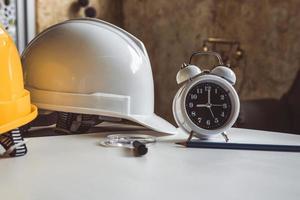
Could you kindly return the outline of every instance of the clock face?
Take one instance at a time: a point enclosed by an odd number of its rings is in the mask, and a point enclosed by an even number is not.
[[[232,105],[230,97],[228,93],[224,88],[219,85],[215,83],[209,82],[199,83],[193,86],[188,92],[185,101],[185,105],[186,111],[189,117],[194,124],[203,129],[211,130],[219,128],[226,124],[231,114],[232,109]]]

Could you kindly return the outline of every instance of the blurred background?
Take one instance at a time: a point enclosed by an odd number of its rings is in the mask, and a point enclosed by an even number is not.
[[[17,43],[20,51],[24,49],[25,45],[38,33],[52,25],[68,19],[82,17],[95,17],[112,23],[128,31],[145,43],[151,61],[155,84],[155,112],[174,124],[171,105],[173,98],[179,87],[175,81],[176,74],[183,62],[187,62],[192,52],[213,50],[219,52],[228,66],[236,72],[238,81],[236,87],[241,99],[241,114],[235,126],[247,128],[294,133],[300,133],[300,83],[299,64],[300,46],[300,0],[294,0],[200,0],[78,0],[0,0],[0,20]],[[194,60],[195,64],[204,69],[211,69],[217,64],[210,60]]]

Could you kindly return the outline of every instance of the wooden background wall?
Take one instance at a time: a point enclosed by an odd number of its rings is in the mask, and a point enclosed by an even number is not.
[[[209,37],[219,37],[239,40],[245,53],[247,60],[241,63],[235,70],[238,76],[237,88],[242,99],[275,98],[280,98],[288,89],[292,83],[299,67],[300,43],[300,14],[299,10],[300,0],[234,0],[230,1],[214,0],[99,0],[91,0],[91,4],[97,9],[98,18],[111,22],[123,28],[136,36],[143,41],[148,51],[152,65],[155,82],[156,106],[156,112],[172,122],[171,102],[178,88],[175,82],[175,77],[180,65],[188,59],[192,51],[201,49],[203,40]],[[78,12],[74,8],[74,0],[36,0],[37,6],[37,28],[39,32],[51,25],[67,19],[83,16],[82,11]]]

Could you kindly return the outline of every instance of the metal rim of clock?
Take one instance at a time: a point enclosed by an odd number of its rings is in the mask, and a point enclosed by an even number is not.
[[[181,114],[175,112],[176,117],[180,118],[175,120],[181,121],[185,121],[185,124],[193,130],[196,135],[197,136],[201,138],[207,138],[213,135],[219,134],[224,132],[231,127],[232,127],[236,120],[237,119],[240,107],[240,102],[239,104],[238,96],[236,92],[230,83],[224,79],[215,75],[211,75],[207,74],[205,76],[201,76],[201,75],[197,77],[192,81],[188,83],[187,84],[180,93],[181,93],[176,101],[178,101],[181,112]],[[228,96],[229,94],[230,99],[232,102],[232,110],[230,116],[227,121],[225,125],[217,129],[211,130],[203,129],[197,126],[189,117],[186,111],[185,106],[186,97],[188,93],[189,90],[195,85],[204,82],[209,82],[208,81],[222,86],[220,87],[227,87],[224,89],[229,90]],[[183,127],[186,131],[190,132],[191,131],[186,128],[184,124]],[[179,119],[182,118],[184,119]]]

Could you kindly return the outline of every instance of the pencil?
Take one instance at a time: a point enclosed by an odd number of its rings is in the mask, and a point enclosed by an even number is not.
[[[246,150],[252,150],[267,151],[271,151],[290,152],[300,152],[300,146],[298,145],[287,145],[267,144],[261,144],[241,143],[231,143],[211,142],[193,141],[190,141],[186,142],[181,142],[175,143],[181,145],[182,145],[189,148],[203,148],[222,149],[227,149]]]

